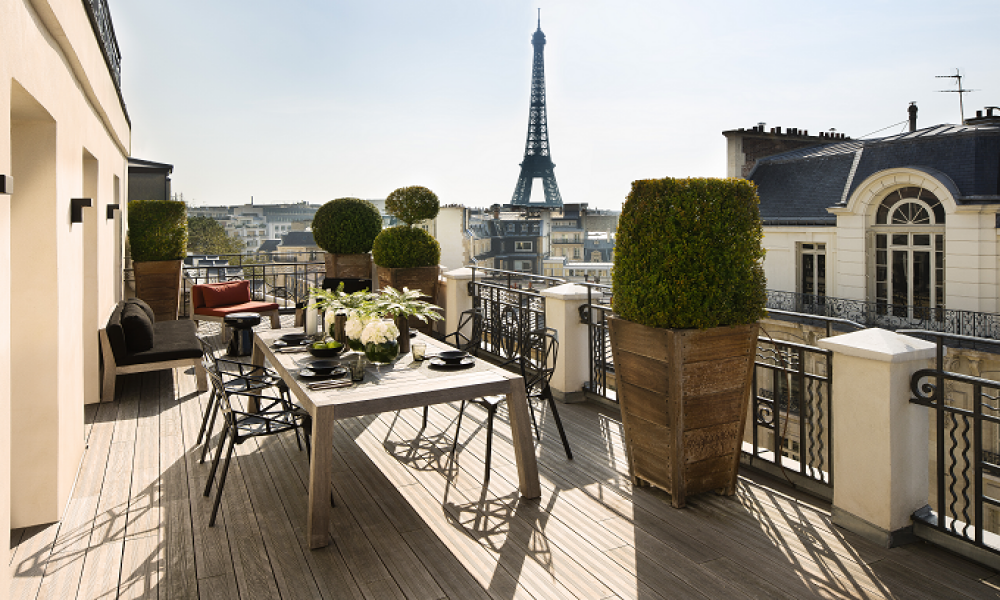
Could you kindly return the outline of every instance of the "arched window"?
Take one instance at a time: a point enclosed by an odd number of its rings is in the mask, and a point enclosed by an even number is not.
[[[875,299],[879,314],[918,320],[940,319],[944,303],[944,234],[945,212],[939,200],[928,190],[917,187],[904,187],[893,191],[884,198],[877,209],[874,229],[875,245]]]

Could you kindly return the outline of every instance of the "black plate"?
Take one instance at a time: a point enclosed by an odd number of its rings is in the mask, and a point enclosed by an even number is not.
[[[282,335],[279,339],[283,342],[288,343],[292,343],[301,342],[304,340],[311,339],[310,335],[302,333],[293,333]]]
[[[339,366],[328,372],[321,373],[316,373],[306,367],[299,370],[299,377],[305,379],[315,379],[334,378],[341,377],[347,374],[348,370],[344,367]]]
[[[272,347],[277,348],[289,347],[290,346],[308,345],[311,343],[311,339],[307,338],[299,341],[287,342],[281,340],[277,340],[273,342]]]
[[[340,367],[339,362],[331,360],[315,360],[303,366],[312,371],[318,373],[330,371]]]
[[[436,353],[438,354],[433,357],[438,358],[447,363],[457,364],[469,356],[467,352],[458,350],[446,350]]]
[[[466,356],[459,362],[448,362],[436,357],[429,359],[430,366],[435,368],[446,369],[461,369],[470,367],[475,365],[475,358],[471,356]]]

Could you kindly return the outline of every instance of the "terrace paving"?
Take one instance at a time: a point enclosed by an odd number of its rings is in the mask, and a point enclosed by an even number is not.
[[[630,486],[619,418],[613,410],[586,403],[559,406],[576,458],[567,461],[551,418],[542,413],[543,441],[536,446],[543,494],[539,500],[520,501],[509,427],[499,422],[495,435],[492,478],[484,489],[485,410],[469,407],[454,461],[449,458],[458,406],[435,405],[428,428],[421,433],[418,409],[339,421],[335,432],[333,545],[316,551],[308,551],[304,531],[309,463],[292,435],[247,442],[237,449],[217,526],[207,527],[212,502],[201,494],[210,464],[199,464],[195,440],[207,395],[195,392],[193,374],[164,371],[123,377],[116,401],[86,407],[88,446],[72,498],[60,523],[12,531],[12,598],[309,599],[506,599],[817,598],[1000,598],[1000,575],[924,542],[887,550],[831,525],[829,506],[802,496],[772,480],[746,473],[732,498],[708,494],[689,498],[687,509],[673,509],[665,492]]]

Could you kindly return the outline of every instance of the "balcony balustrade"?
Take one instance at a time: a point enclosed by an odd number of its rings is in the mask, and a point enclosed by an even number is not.
[[[109,10],[106,0],[82,0],[96,37],[99,43],[111,76],[120,96],[121,94],[121,56]]]

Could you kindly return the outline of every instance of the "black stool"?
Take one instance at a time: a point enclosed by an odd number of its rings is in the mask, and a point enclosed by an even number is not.
[[[247,356],[251,355],[253,347],[253,335],[252,328],[261,323],[261,316],[257,313],[244,312],[242,313],[232,313],[224,317],[224,326],[233,328],[233,333],[228,345],[227,352],[228,356]]]

